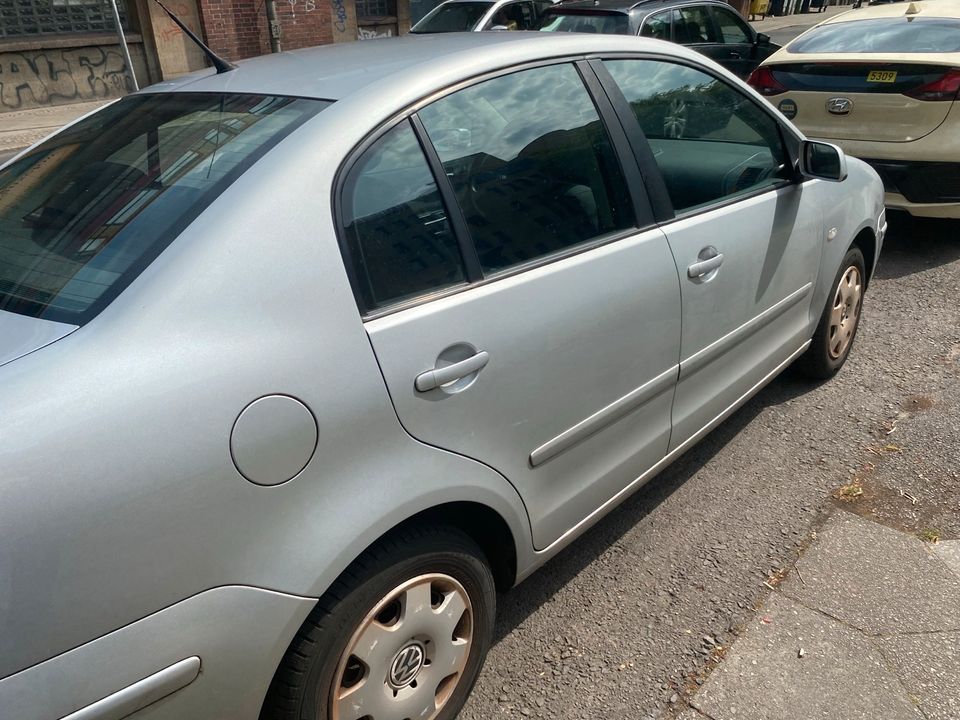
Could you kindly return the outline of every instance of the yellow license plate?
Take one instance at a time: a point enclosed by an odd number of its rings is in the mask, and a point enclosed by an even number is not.
[[[882,71],[877,70],[873,71],[870,71],[867,76],[867,82],[886,83],[892,83],[896,81],[897,75],[897,71]]]

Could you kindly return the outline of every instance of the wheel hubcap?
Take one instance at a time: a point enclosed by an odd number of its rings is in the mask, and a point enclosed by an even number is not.
[[[841,278],[836,291],[830,318],[830,335],[828,345],[829,352],[832,359],[837,359],[843,356],[848,350],[858,323],[862,297],[862,286],[860,270],[856,267],[851,265],[846,271]]]
[[[330,702],[331,720],[430,720],[436,717],[449,699],[462,676],[472,647],[473,611],[469,597],[461,584],[452,577],[440,573],[415,577],[393,589],[367,615],[349,640],[335,673]]]

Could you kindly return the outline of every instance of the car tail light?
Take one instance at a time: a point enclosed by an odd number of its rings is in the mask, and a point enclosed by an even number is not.
[[[787,88],[778,81],[769,67],[762,66],[755,69],[748,79],[748,83],[764,96],[770,96],[786,92]]]
[[[924,101],[937,101],[956,100],[960,91],[960,69],[951,69],[939,79],[905,92],[907,96]]]

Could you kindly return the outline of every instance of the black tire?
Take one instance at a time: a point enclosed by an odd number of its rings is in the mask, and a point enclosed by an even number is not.
[[[810,347],[797,361],[796,368],[805,375],[814,379],[828,379],[834,376],[844,364],[853,346],[862,314],[863,292],[863,284],[855,307],[855,319],[850,337],[840,354],[831,353],[831,340],[834,336],[832,332],[831,314],[837,302],[840,282],[851,269],[855,269],[859,275],[862,284],[866,281],[865,263],[862,251],[854,245],[847,252],[834,279]]]
[[[272,681],[260,715],[261,720],[331,720],[331,695],[335,678],[340,677],[340,661],[353,637],[375,607],[395,589],[412,579],[431,574],[442,574],[458,581],[472,604],[472,640],[465,666],[435,720],[452,720],[463,706],[476,680],[492,640],[496,600],[495,583],[488,563],[482,551],[468,535],[454,528],[428,528],[414,527],[396,532],[375,544],[350,566],[320,600],[293,640]],[[377,716],[375,720],[404,720],[405,714],[394,718]]]

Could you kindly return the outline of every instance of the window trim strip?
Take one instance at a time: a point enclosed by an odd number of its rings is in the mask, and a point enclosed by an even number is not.
[[[416,111],[408,118],[426,160],[447,211],[447,215],[454,235],[459,247],[467,281],[475,282],[483,279],[484,275],[476,248],[450,179],[445,170],[438,152],[430,139],[429,134]]]

